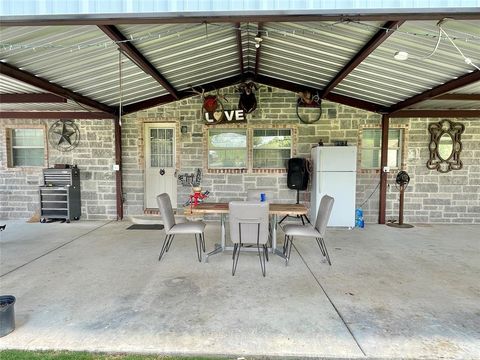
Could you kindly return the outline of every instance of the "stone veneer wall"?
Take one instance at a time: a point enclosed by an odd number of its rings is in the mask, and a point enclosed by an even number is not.
[[[429,141],[428,124],[441,119],[390,119],[391,127],[407,127],[405,169],[412,178],[405,197],[405,222],[418,223],[480,223],[480,119],[450,119],[464,123],[466,132],[462,135],[463,149],[461,156],[464,165],[463,169],[444,174],[426,168]],[[198,168],[202,168],[204,155],[203,132],[204,127],[201,117],[201,102],[198,96],[125,116],[122,121],[123,171],[123,191],[125,216],[142,214],[144,210],[144,189],[143,122],[173,122],[179,126],[186,125],[189,131],[185,134],[178,134],[177,157],[179,174],[193,172]],[[295,113],[296,94],[262,85],[257,93],[258,109],[247,116],[249,124],[262,126],[289,125],[297,127],[297,144],[294,156],[310,158],[310,148],[321,139],[326,145],[336,139],[347,140],[350,145],[358,144],[359,134],[362,127],[380,127],[380,115],[329,102],[324,102],[321,120],[312,124],[305,124],[299,121]],[[116,218],[115,197],[115,179],[112,167],[114,160],[114,144],[113,125],[110,120],[77,120],[81,133],[80,145],[70,153],[60,153],[52,149],[48,150],[48,164],[63,163],[78,164],[81,170],[82,219],[112,219]],[[0,218],[28,218],[38,211],[38,186],[41,182],[41,169],[6,169],[5,127],[44,123],[46,130],[54,121],[34,120],[0,120]],[[278,189],[276,196],[282,201],[295,202],[296,192],[288,189],[286,185],[286,173],[207,173],[204,169],[202,187],[211,191],[210,200],[224,201],[232,199],[245,199],[247,188],[270,187]],[[375,171],[359,171],[357,175],[357,205],[362,204],[375,188],[379,181],[379,173]],[[388,183],[386,220],[396,219],[398,215],[398,193],[394,185],[395,172],[389,175]],[[378,188],[373,195],[363,206],[366,222],[374,223],[378,222]],[[238,97],[233,87],[222,89],[229,99],[226,108],[236,108]],[[178,204],[184,203],[191,189],[178,185]],[[310,194],[306,191],[301,193],[300,201],[308,203]]]
[[[179,173],[192,173],[198,168],[204,169],[202,187],[211,191],[210,201],[221,201],[245,198],[247,189],[258,187],[277,188],[277,198],[287,202],[295,202],[296,192],[288,189],[286,185],[286,173],[207,173],[202,160],[205,155],[203,143],[203,123],[201,119],[201,102],[198,96],[181,101],[139,112],[124,118],[123,130],[125,207],[127,216],[143,212],[143,154],[142,121],[179,121],[179,125],[186,125],[189,132],[181,135],[177,150],[180,154],[178,166]],[[429,135],[427,127],[429,122],[436,122],[440,119],[390,119],[391,127],[406,127],[405,170],[409,172],[412,179],[406,195],[405,222],[480,223],[479,185],[480,179],[480,122],[476,120],[452,119],[464,122],[466,129],[463,139],[464,149],[461,155],[464,165],[464,169],[443,174],[427,169]],[[262,86],[257,93],[258,109],[247,116],[249,125],[296,125],[298,137],[294,156],[310,158],[310,148],[321,139],[326,145],[337,139],[347,140],[350,145],[357,145],[361,127],[381,127],[380,115],[329,102],[324,102],[322,117],[318,122],[307,124],[300,122],[295,113],[296,94],[267,86]],[[379,182],[379,171],[359,171],[357,175],[357,205],[363,204]],[[395,173],[389,175],[388,185],[386,219],[398,219],[398,193],[394,185]],[[363,206],[366,222],[378,223],[378,188],[373,195]],[[234,94],[234,89],[230,87],[221,90],[229,100],[225,108],[236,108],[238,95]],[[191,189],[178,185],[178,204],[184,203]],[[309,190],[301,193],[301,201],[309,203]]]
[[[80,141],[78,147],[69,152],[61,152],[56,150],[47,143],[45,167],[52,167],[56,164],[77,164],[80,170],[81,180],[81,220],[116,219],[116,209],[115,176],[113,171],[114,157],[114,129],[112,120],[78,120],[74,122],[80,129]],[[7,120],[1,119],[0,124],[0,218],[8,219],[23,218],[29,218],[36,214],[40,214],[39,207],[39,195],[38,186],[43,185],[42,171],[43,167],[13,168],[7,168],[7,156],[6,129],[18,127],[43,127],[46,133],[55,120],[23,120],[17,119]]]

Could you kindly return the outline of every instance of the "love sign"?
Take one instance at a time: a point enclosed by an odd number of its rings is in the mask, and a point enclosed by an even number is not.
[[[209,112],[204,112],[204,119],[207,125],[213,125],[223,123],[246,122],[244,111],[239,109],[240,110],[228,110]]]

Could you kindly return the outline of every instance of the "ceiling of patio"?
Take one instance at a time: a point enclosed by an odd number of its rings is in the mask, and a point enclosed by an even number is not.
[[[101,112],[110,114],[129,113],[193,96],[192,87],[208,91],[250,80],[294,91],[308,89],[319,94],[321,98],[384,114],[400,115],[407,110],[412,116],[423,111],[445,111],[445,116],[480,111],[480,12],[455,13],[453,18],[438,24],[445,17],[445,13],[390,15],[319,17],[294,15],[155,18],[136,17],[41,20],[23,20],[2,18],[0,33],[0,93],[2,118],[17,111]],[[58,95],[63,101],[54,103],[40,97],[46,93]],[[393,58],[397,51],[408,51],[409,59],[402,61]],[[17,94],[31,94],[28,98],[20,97],[15,101]]]

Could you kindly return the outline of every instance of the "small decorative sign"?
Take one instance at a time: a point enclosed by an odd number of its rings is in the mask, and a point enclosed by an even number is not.
[[[239,109],[237,110],[227,110],[211,112],[204,112],[204,119],[206,125],[214,125],[224,123],[233,123],[246,122],[244,110]]]

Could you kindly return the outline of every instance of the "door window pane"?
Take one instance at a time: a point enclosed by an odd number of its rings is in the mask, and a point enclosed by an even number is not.
[[[172,167],[174,158],[174,148],[173,129],[167,129],[158,128],[154,129],[150,129],[150,167]]]

